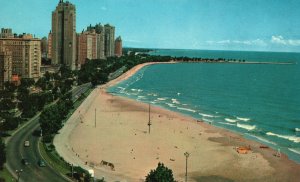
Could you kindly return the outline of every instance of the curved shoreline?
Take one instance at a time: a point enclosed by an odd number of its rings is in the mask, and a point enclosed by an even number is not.
[[[138,153],[134,155],[140,156],[142,152],[153,155],[153,151],[150,152],[137,148],[145,142],[150,146],[160,137],[153,136],[149,139],[144,131],[144,125],[139,125],[140,121],[131,122],[127,119],[134,117],[144,120],[147,115],[147,104],[116,96],[112,96],[106,92],[107,88],[120,82],[128,78],[145,66],[158,63],[147,63],[136,66],[119,77],[100,87],[95,89],[74,113],[62,129],[59,134],[55,136],[54,144],[58,153],[68,162],[90,169],[91,163],[94,163],[95,173],[98,178],[104,175],[107,181],[118,180],[140,181],[151,169],[155,168],[158,162],[155,158],[150,161],[146,158],[144,162],[138,165],[138,168],[144,167],[145,169],[138,171],[138,174],[130,174],[130,170],[126,172],[126,168],[132,167],[131,163],[138,159],[130,160],[126,159],[132,154],[123,153],[109,154],[123,149],[127,149],[126,145],[119,149],[115,139],[117,136],[109,134],[115,132],[121,132],[120,135],[124,134],[123,138],[117,138],[117,141],[123,141],[127,143],[134,142],[138,143],[134,149]],[[160,121],[154,124],[161,126],[153,132],[158,132],[166,141],[161,144],[160,151],[162,150],[163,146],[174,142],[175,138],[179,140],[176,144],[176,150],[173,145],[171,149],[167,148],[159,155],[159,159],[172,169],[176,178],[183,179],[184,175],[181,169],[184,162],[184,158],[183,153],[184,149],[190,149],[194,160],[200,160],[199,164],[192,162],[191,167],[191,175],[196,179],[201,176],[214,175],[218,175],[230,179],[241,180],[241,176],[248,180],[268,181],[269,178],[274,180],[291,180],[299,178],[297,172],[300,168],[300,166],[290,160],[284,155],[280,158],[276,158],[272,155],[276,152],[271,149],[259,149],[260,143],[248,140],[243,138],[239,135],[226,130],[212,126],[203,122],[198,122],[194,119],[172,111],[153,106],[152,110],[153,114],[153,121]],[[97,165],[100,162],[96,156],[100,153],[108,158],[115,163],[116,171],[110,171],[105,167]],[[246,146],[250,145],[252,149],[253,153],[245,155],[237,154],[232,146]],[[99,119],[99,128],[93,127],[94,121],[94,108],[99,108],[100,116],[106,120]],[[99,137],[105,137],[105,140],[112,140],[112,143],[104,141],[102,143],[108,146],[101,148],[101,143],[93,141],[89,138],[93,137],[97,140],[103,140],[97,136],[106,131],[109,136],[105,135]],[[227,168],[225,164],[229,165],[233,162],[239,165],[225,173],[221,170]],[[255,179],[252,174],[246,174],[250,171],[255,172],[256,168],[261,169]],[[89,160],[93,154],[94,158],[86,165],[87,158],[82,156],[88,154]],[[210,159],[202,159],[204,155],[214,157],[212,165]],[[171,158],[165,154],[172,154],[178,150],[181,151]],[[116,121],[126,125],[126,127],[120,127]],[[138,134],[142,139],[135,138],[132,134]],[[110,147],[111,152],[105,152],[106,147]],[[174,130],[172,136],[169,140],[167,135],[171,135],[173,129]],[[114,161],[123,161],[119,165]],[[188,131],[183,131],[186,126]],[[161,134],[158,130],[164,130]],[[191,139],[198,137],[196,141]],[[171,162],[174,157],[176,161]],[[236,174],[238,168],[240,173]],[[203,170],[203,163],[206,165]],[[98,145],[92,147],[91,144]],[[183,145],[182,149],[179,145]]]
[[[132,76],[141,69],[146,66],[152,65],[155,64],[175,64],[179,62],[147,62],[149,63],[145,63],[137,65],[132,68],[126,72],[122,74],[122,75],[115,79],[110,81],[107,83],[99,87],[102,88],[106,89],[119,83],[120,82],[121,82],[127,79]]]

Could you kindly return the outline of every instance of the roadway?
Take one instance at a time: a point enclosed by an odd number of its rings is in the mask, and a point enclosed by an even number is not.
[[[81,95],[82,94],[86,92],[92,85],[91,83],[85,83],[87,84],[83,84],[79,86],[74,88],[73,90],[72,88],[72,99],[74,103]]]
[[[20,181],[29,182],[50,182],[54,181],[61,182],[65,182],[66,180],[59,173],[55,171],[49,166],[43,167],[39,167],[38,162],[42,158],[38,150],[38,145],[39,137],[32,135],[33,131],[39,128],[39,117],[37,117],[23,128],[16,133],[9,141],[7,145],[7,166],[13,171],[22,169],[24,171],[20,175]],[[25,165],[21,163],[22,158],[26,158],[30,165]],[[31,146],[27,147],[24,147],[24,140],[29,140]]]
[[[36,136],[32,134],[35,130],[39,129],[39,116],[37,116],[33,119],[22,128],[18,130],[11,138],[7,140],[6,152],[7,154],[7,161],[6,165],[11,172],[13,172],[14,176],[17,177],[17,174],[15,170],[24,170],[20,174],[20,181],[25,182],[62,182],[69,181],[60,174],[60,173],[56,171],[47,165],[44,167],[39,167],[38,162],[42,157],[39,151],[38,144],[40,137]],[[77,87],[72,90],[72,96],[73,102],[92,85],[89,83]],[[26,158],[30,165],[25,165],[21,163],[22,158]],[[31,146],[27,147],[24,147],[24,140],[29,140]]]

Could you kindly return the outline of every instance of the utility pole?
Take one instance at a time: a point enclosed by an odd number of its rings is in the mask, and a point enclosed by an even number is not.
[[[95,129],[96,127],[96,107],[95,109]]]
[[[148,127],[149,131],[148,131],[150,135],[151,120],[150,122],[150,103],[149,105],[149,114]]]
[[[190,154],[187,152],[184,153],[184,154],[186,158],[186,171],[185,178],[185,182],[187,182],[187,177],[188,179],[187,172],[187,163],[188,165],[187,161],[188,163],[188,158]]]

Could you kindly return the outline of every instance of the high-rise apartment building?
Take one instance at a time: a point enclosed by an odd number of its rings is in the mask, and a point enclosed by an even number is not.
[[[52,56],[51,54],[53,64],[58,65],[62,64],[67,66],[73,70],[76,68],[75,61],[76,63],[76,10],[75,6],[68,1],[64,2],[65,1],[61,0],[60,1],[56,8],[52,13]]]
[[[87,58],[88,59],[97,59],[97,35],[94,29],[90,31],[85,31],[80,34],[78,34],[77,41],[77,64],[80,65],[85,64]]]
[[[12,60],[12,74],[24,78],[31,78],[38,79],[40,76],[41,54],[41,44],[40,39],[33,38],[32,35],[28,34],[24,34],[17,37],[11,38],[0,38],[0,50],[3,49],[11,52]]]
[[[8,81],[11,81],[12,75],[12,55],[11,51],[7,50],[4,48],[2,48],[2,51],[0,48],[0,89],[1,91],[4,87],[4,83]]]
[[[105,34],[104,47],[105,56],[107,57],[111,57],[115,55],[115,27],[108,24],[107,23],[104,27]]]
[[[13,32],[12,34],[12,29],[10,28],[3,28],[1,29],[0,38],[10,38],[14,37]]]
[[[94,31],[96,32],[96,37],[97,35],[96,39],[97,39],[96,43],[97,49],[97,59],[105,59],[105,49],[104,45],[105,35],[104,25],[103,27],[100,23],[98,24],[94,25],[96,26],[91,26],[91,25],[87,27],[87,31],[91,32]]]
[[[87,30],[82,32],[81,34],[78,34],[77,39],[77,60],[78,64],[84,64],[86,59],[105,59],[109,57],[115,56],[115,27],[108,24],[107,24],[103,26],[99,23],[94,26],[91,25],[87,27]],[[122,41],[120,37],[119,37],[117,41],[118,43],[118,55],[121,56],[122,54]]]
[[[120,36],[116,38],[118,39],[115,40],[115,56],[119,57],[122,56],[122,40]]]

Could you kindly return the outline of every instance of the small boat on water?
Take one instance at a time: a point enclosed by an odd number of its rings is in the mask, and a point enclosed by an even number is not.
[[[300,128],[295,128],[295,132],[300,132]]]

